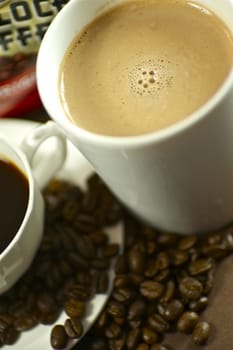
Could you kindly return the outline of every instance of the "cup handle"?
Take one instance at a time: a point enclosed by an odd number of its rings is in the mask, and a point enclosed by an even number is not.
[[[49,121],[41,125],[30,131],[28,135],[22,140],[21,145],[21,149],[26,156],[32,170],[32,172],[40,188],[43,189],[48,183],[54,175],[62,166],[66,158],[67,150],[67,141],[65,136],[56,123],[52,121]],[[44,144],[49,138],[53,139],[53,144],[48,143],[47,148],[45,144],[42,146],[46,147],[46,152],[44,152],[43,157],[36,157],[36,154],[42,144]]]

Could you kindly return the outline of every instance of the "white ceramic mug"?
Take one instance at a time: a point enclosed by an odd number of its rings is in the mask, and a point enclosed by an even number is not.
[[[27,207],[23,220],[13,239],[0,255],[0,294],[3,293],[13,285],[29,267],[34,257],[42,239],[44,219],[44,203],[41,191],[48,182],[63,164],[66,158],[66,141],[63,135],[57,131],[55,133],[51,132],[50,124],[48,124],[45,131],[43,128],[32,130],[30,134],[24,139],[21,148],[11,146],[2,134],[0,137],[0,159],[8,161],[14,164],[25,177],[27,179],[29,187],[29,195]],[[48,150],[47,156],[39,159],[36,155],[41,145],[53,135],[55,140],[49,143],[52,150]],[[17,200],[17,198],[12,198],[12,200]],[[1,221],[1,212],[0,214],[0,223]]]
[[[69,121],[66,116],[59,98],[58,83],[59,68],[67,47],[78,32],[98,14],[121,2],[116,0],[71,0],[60,12],[50,26],[44,37],[39,52],[37,64],[37,81],[40,95],[43,103],[51,117],[63,131],[67,137],[84,155],[94,167],[96,171],[122,202],[138,216],[159,229],[184,233],[201,232],[215,230],[233,221],[233,72],[228,76],[223,85],[217,92],[206,104],[184,120],[163,130],[145,135],[129,137],[111,137],[99,135],[83,130]],[[233,0],[194,0],[199,4],[208,8],[222,18],[232,32],[233,30]]]

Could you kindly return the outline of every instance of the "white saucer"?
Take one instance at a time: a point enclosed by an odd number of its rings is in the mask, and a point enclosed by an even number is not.
[[[68,180],[81,186],[81,187],[85,187],[85,180],[94,170],[77,149],[68,141],[68,146],[67,159],[63,168],[57,175],[57,177]],[[50,333],[53,326],[47,326],[39,325],[33,329],[22,334],[17,343],[12,346],[3,346],[6,348],[17,350],[32,350],[51,349],[50,342]],[[10,143],[14,145],[19,145],[23,137],[34,127],[38,126],[39,123],[18,119],[0,119],[0,133],[5,135]],[[108,294],[99,295],[92,299],[89,306],[90,313],[87,312],[87,316],[84,322],[84,334],[94,322],[107,300],[111,287]],[[110,241],[118,243],[122,246],[123,238],[122,228],[120,224],[108,231]],[[57,321],[56,324],[63,324],[67,316],[63,313]],[[70,349],[78,342],[76,341],[69,345],[66,350]],[[110,271],[110,279],[112,282],[114,272]],[[38,156],[43,156],[43,147],[42,147]]]

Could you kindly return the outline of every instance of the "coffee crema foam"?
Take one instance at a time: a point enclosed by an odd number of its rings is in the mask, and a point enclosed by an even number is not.
[[[131,0],[116,7],[108,12],[101,15],[88,25],[75,38],[68,49],[61,66],[60,73],[60,94],[64,109],[69,119],[79,126],[95,133],[113,136],[130,136],[148,133],[165,128],[185,118],[204,104],[213,96],[223,83],[233,66],[233,35],[221,20],[210,11],[194,3],[181,0]]]

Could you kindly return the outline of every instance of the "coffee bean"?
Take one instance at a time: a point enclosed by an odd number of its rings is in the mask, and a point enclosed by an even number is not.
[[[128,272],[128,270],[127,257],[124,255],[120,255],[122,256],[118,256],[118,258],[116,260],[114,267],[115,273],[119,275],[120,274],[124,274]]]
[[[199,275],[207,272],[213,268],[213,260],[211,259],[198,259],[195,261],[191,262],[188,268],[189,272],[191,276],[197,276]]]
[[[208,298],[206,296],[202,296],[202,297],[199,298],[201,299],[191,301],[189,304],[189,306],[190,310],[191,310],[198,313],[202,312],[207,306],[208,304]]]
[[[134,245],[130,250],[128,254],[128,260],[129,270],[132,272],[136,273],[141,274],[144,272],[145,264],[145,252],[141,245]]]
[[[113,291],[112,296],[115,300],[121,302],[126,303],[130,301],[133,298],[134,292],[132,289],[128,288],[124,287],[126,288],[120,288]]]
[[[177,330],[184,333],[191,333],[198,322],[199,321],[199,317],[197,313],[192,311],[185,311],[179,319],[177,323]]]
[[[131,304],[130,305],[128,309],[128,320],[139,320],[145,315],[147,310],[147,306],[146,302],[145,302],[141,299],[137,300],[136,300]]]
[[[121,336],[122,332],[121,328],[117,323],[113,322],[106,328],[105,334],[107,338],[111,339],[115,338],[119,338]]]
[[[102,248],[100,252],[101,257],[106,258],[110,258],[114,257],[118,254],[119,250],[119,245],[116,243],[111,243],[113,244],[109,244],[103,247]]]
[[[86,309],[85,307],[85,303],[81,300],[74,299],[70,299],[65,302],[64,309],[67,315],[72,318],[79,317],[83,317],[85,313]]]
[[[167,321],[172,322],[176,321],[178,318],[182,313],[184,309],[184,305],[183,304],[180,300],[176,299],[175,299],[171,301],[170,301],[165,308],[163,317],[167,320]]]
[[[22,332],[27,331],[33,328],[37,325],[37,320],[33,317],[29,316],[25,316],[25,317],[18,318],[14,321],[14,325],[15,329],[19,332]]]
[[[179,250],[183,250],[185,251],[189,250],[195,246],[198,241],[198,240],[197,236],[193,236],[195,235],[191,236],[188,236],[181,239],[180,240],[178,244],[178,248]]]
[[[156,300],[160,298],[164,290],[164,286],[160,283],[156,281],[148,280],[149,281],[145,281],[140,284],[140,293],[145,297],[150,300]]]
[[[160,315],[158,314],[152,314],[152,315],[148,317],[147,322],[148,320],[148,325],[155,331],[159,333],[164,333],[168,331],[170,327],[169,323]]]
[[[182,279],[179,285],[179,289],[182,295],[190,300],[196,300],[200,298],[203,290],[203,286],[202,285],[198,280],[191,277],[186,277]]]
[[[71,318],[67,319],[66,320],[64,324],[64,328],[67,335],[70,339],[74,339],[78,338],[82,335],[83,331],[83,327],[81,321],[80,322],[79,318],[74,318],[70,319]]]
[[[122,338],[114,339],[110,339],[108,343],[109,347],[109,350],[123,350],[125,349],[125,345],[126,341],[125,336],[120,337]],[[103,350],[103,349],[104,348],[100,349]]]
[[[68,340],[68,337],[63,326],[61,325],[57,325],[55,326],[54,326],[51,332],[51,337],[50,341],[53,348],[58,349],[64,349],[67,344]]]
[[[107,312],[113,317],[124,317],[126,314],[126,307],[122,304],[118,302],[111,300],[108,304],[107,308]]]
[[[142,338],[145,343],[149,345],[151,345],[158,342],[159,338],[158,332],[157,334],[155,331],[148,327],[144,327],[142,330]]]
[[[206,344],[207,341],[210,335],[211,329],[211,328],[209,323],[204,321],[199,321],[194,328],[192,335],[193,340],[195,344],[200,345]]]
[[[126,341],[127,349],[132,350],[136,350],[134,349],[138,346],[141,335],[141,330],[137,328],[129,331],[127,337],[126,336]]]
[[[165,291],[161,299],[160,300],[161,303],[165,305],[169,303],[168,302],[172,300],[174,296],[176,287],[175,282],[173,280],[169,280],[166,284],[165,287]]]

